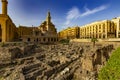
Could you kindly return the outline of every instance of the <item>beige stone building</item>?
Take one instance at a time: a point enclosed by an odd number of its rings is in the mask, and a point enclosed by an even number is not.
[[[6,0],[1,0],[2,4],[2,14],[0,14],[0,42],[10,42],[19,41],[28,42],[32,42],[47,43],[53,43],[58,41],[57,31],[54,24],[51,21],[51,17],[50,12],[48,12],[46,20],[41,24],[39,25],[41,26],[36,27],[30,26],[32,27],[22,26],[21,25],[18,27],[16,27],[14,23],[13,23],[11,19],[7,13],[7,9],[8,1]]]
[[[84,25],[86,26],[81,26],[80,29],[80,38],[99,38],[97,39],[101,38],[99,39],[108,38],[120,38],[120,18],[118,17],[119,18],[114,18],[111,20],[106,20],[94,22],[90,24]]]
[[[114,18],[110,21],[112,21],[116,27],[116,38],[120,38],[120,17],[116,17],[118,18]]]
[[[39,25],[41,26],[35,27],[32,26],[32,27],[23,26],[19,26],[18,29],[19,39],[24,42],[32,42],[47,43],[54,43],[58,41],[57,31],[54,24],[51,22],[51,17],[50,12],[48,12],[46,20],[41,24]]]
[[[70,39],[79,38],[79,32],[80,34],[79,29],[79,27],[68,27],[67,29],[63,30],[58,33],[60,39]]]
[[[116,28],[115,23],[109,20],[102,20],[104,21],[100,21],[94,22],[90,24],[85,25],[80,27],[80,38],[99,38],[97,39],[102,38],[115,38],[116,36]]]
[[[0,15],[0,42],[7,42],[16,41],[18,37],[16,36],[18,36],[16,27],[14,23],[13,23],[11,19],[7,13],[7,9],[8,1],[6,0],[1,0],[2,4],[2,13]]]
[[[118,17],[116,18],[111,19],[113,20],[106,20],[98,21],[88,24],[87,24],[83,26],[79,26],[78,28],[79,34],[78,33],[80,39],[84,39],[95,38],[102,39],[106,38],[104,39],[111,38],[120,38],[120,18]],[[68,33],[70,37],[72,34],[70,33],[76,33],[77,35],[77,31],[72,30],[75,28],[68,28],[59,32],[59,37],[62,38],[68,38]],[[78,38],[77,36],[72,37],[74,38]]]

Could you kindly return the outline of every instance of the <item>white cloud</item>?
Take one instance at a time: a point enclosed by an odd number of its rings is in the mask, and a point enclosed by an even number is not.
[[[78,18],[80,13],[79,9],[77,7],[73,7],[67,14],[68,15],[67,18],[68,19]]]
[[[84,12],[84,13],[80,15],[80,17],[89,16],[87,15],[93,14],[97,12],[101,11],[107,8],[107,6],[106,5],[102,5],[104,6],[97,7],[91,10],[87,8],[86,7],[86,12]]]
[[[85,7],[85,12],[81,13],[80,12],[79,8],[75,7],[71,8],[68,12],[66,18],[66,20],[65,25],[68,26],[71,24],[71,21],[78,18],[87,16],[95,13],[106,9],[107,7],[108,9],[108,5],[104,5],[97,7],[93,9],[88,9],[90,8]]]
[[[70,23],[72,19],[77,19],[79,17],[80,13],[79,9],[76,7],[74,7],[68,11],[66,19],[68,20],[65,22],[65,25],[71,24]]]

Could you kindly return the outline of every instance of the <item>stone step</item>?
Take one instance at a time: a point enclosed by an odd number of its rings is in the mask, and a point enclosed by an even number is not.
[[[22,69],[23,71],[23,73],[24,75],[30,72],[35,70],[40,67],[41,67],[41,63],[37,63],[37,64],[28,65],[26,66]]]
[[[26,80],[36,80],[37,76],[43,75],[42,74],[42,72],[48,68],[40,68],[36,70],[31,72],[31,73],[26,74],[25,77]]]

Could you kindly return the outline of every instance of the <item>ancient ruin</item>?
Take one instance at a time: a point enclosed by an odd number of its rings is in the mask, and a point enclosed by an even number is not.
[[[117,45],[118,46],[120,45],[117,43],[111,44],[113,43],[100,44],[102,43],[97,43],[94,49],[92,43],[77,43],[61,44],[47,45],[39,44],[17,43],[6,44],[8,43],[5,44],[1,44],[0,51],[0,77],[1,79],[10,80],[17,80],[15,79],[24,80],[97,80],[97,75],[100,69],[104,66],[106,62],[109,58],[111,54],[112,51],[116,49]]]

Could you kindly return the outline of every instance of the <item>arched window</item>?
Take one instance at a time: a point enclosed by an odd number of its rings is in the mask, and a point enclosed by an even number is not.
[[[39,42],[38,37],[36,41],[38,42],[38,40]]]
[[[11,25],[9,25],[9,35],[11,35]]]
[[[53,38],[51,38],[51,41],[53,41]]]
[[[43,41],[45,42],[46,41],[44,37]]]
[[[28,38],[28,42],[30,42],[30,38]]]
[[[56,38],[54,38],[54,42],[56,42]]]

